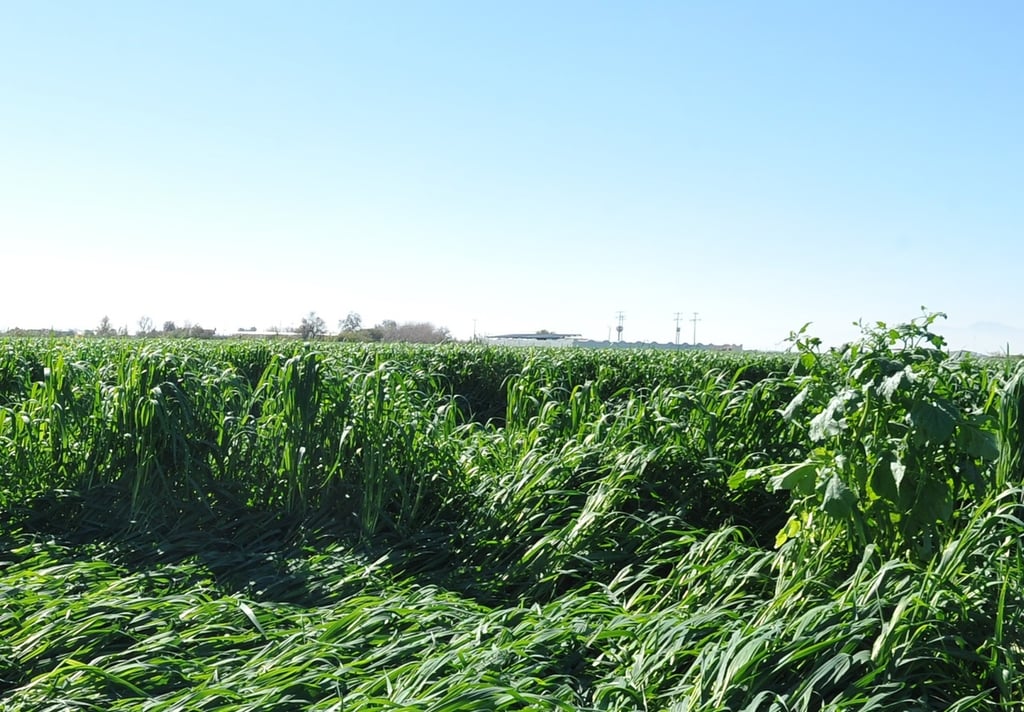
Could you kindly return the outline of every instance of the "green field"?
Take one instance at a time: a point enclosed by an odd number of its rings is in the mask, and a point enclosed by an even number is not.
[[[0,340],[0,708],[7,710],[875,710],[1020,710],[1024,704],[1024,561],[1022,557],[1022,371],[1008,362],[949,355],[927,318],[894,328],[877,325],[844,349],[827,351],[799,335],[789,355],[389,345],[243,341],[208,342],[116,339]]]

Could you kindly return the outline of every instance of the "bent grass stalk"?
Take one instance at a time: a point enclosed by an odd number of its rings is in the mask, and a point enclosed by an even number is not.
[[[1024,702],[1020,463],[1020,379],[973,362],[934,370],[934,390],[966,416],[957,447],[979,454],[970,461],[936,460],[939,470],[986,478],[985,491],[965,487],[942,526],[931,526],[934,556],[908,556],[872,540],[853,555],[833,515],[819,508],[803,522],[814,531],[773,548],[760,537],[775,526],[780,505],[757,489],[729,490],[725,481],[738,469],[799,460],[812,453],[808,420],[780,417],[796,393],[785,358],[723,355],[330,345],[0,341],[0,700],[4,709],[203,710],[556,709],[573,710],[1018,709]],[[823,405],[845,386],[823,356],[817,375]],[[992,458],[972,428],[998,434],[998,460]],[[858,358],[880,347],[869,339],[854,350]],[[836,455],[863,456],[835,440]]]

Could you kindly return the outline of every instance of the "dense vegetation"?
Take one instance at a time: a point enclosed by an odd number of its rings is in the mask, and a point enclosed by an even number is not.
[[[867,328],[862,341],[828,352],[800,333],[792,355],[515,349],[267,342],[0,339],[0,702],[8,710],[803,710],[1019,709],[1024,702],[1021,415],[1022,371],[1009,364],[950,356],[927,317],[905,326]]]

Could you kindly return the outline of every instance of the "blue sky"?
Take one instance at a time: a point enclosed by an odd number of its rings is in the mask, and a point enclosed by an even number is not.
[[[19,3],[0,0],[0,259],[5,292],[0,327],[92,328],[105,315],[134,331],[139,317],[197,323],[225,333],[244,326],[289,326],[313,309],[333,326],[351,310],[368,322],[428,320],[457,335],[544,329],[604,338],[623,310],[626,339],[673,340],[675,312],[698,313],[697,340],[776,349],[804,322],[829,343],[856,337],[855,320],[899,322],[918,316],[921,305],[950,315],[943,328],[955,348],[1024,350],[1024,316],[1018,274],[1024,261],[1024,42],[1024,4],[1017,2],[567,2]]]

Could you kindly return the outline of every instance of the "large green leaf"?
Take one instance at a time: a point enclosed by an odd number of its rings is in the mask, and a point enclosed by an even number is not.
[[[805,386],[790,402],[782,412],[782,416],[784,420],[788,421],[792,420],[796,412],[803,404],[807,400],[809,393],[809,387]]]
[[[843,482],[837,473],[833,473],[826,485],[822,505],[822,509],[833,517],[842,519],[848,517],[856,505],[857,499],[857,494]]]
[[[777,534],[775,541],[775,548],[781,547],[785,542],[798,536],[802,528],[800,520],[793,514],[789,519],[786,524]]]
[[[871,492],[880,498],[895,502],[898,496],[898,485],[893,467],[895,464],[890,458],[886,457],[877,461],[871,472],[869,480],[869,488]]]
[[[808,494],[812,491],[817,468],[813,462],[807,461],[795,465],[791,465],[770,479],[770,487],[774,490],[789,490],[799,494]]]
[[[758,469],[740,470],[736,471],[728,478],[727,483],[728,487],[733,490],[745,489],[752,485],[754,482],[762,480],[764,477],[763,469],[759,468]]]
[[[965,452],[971,457],[991,461],[997,460],[999,453],[998,439],[995,433],[981,429],[973,422],[961,423],[958,429],[956,440],[957,447]]]
[[[909,382],[908,373],[906,370],[901,370],[896,373],[884,378],[879,386],[878,391],[886,400],[891,402],[894,395],[896,394],[903,384]]]
[[[824,410],[812,419],[809,428],[809,435],[812,441],[818,441],[840,434],[847,426],[844,416],[847,404],[859,396],[857,392],[851,389],[844,389],[831,398]]]
[[[945,402],[940,402],[936,404],[925,401],[921,401],[913,406],[909,415],[910,422],[924,440],[933,444],[939,444],[947,442],[952,435],[960,414],[953,405]]]
[[[953,508],[953,494],[948,482],[942,479],[930,478],[921,488],[913,513],[923,522],[929,524],[939,521],[946,521],[952,516]]]

